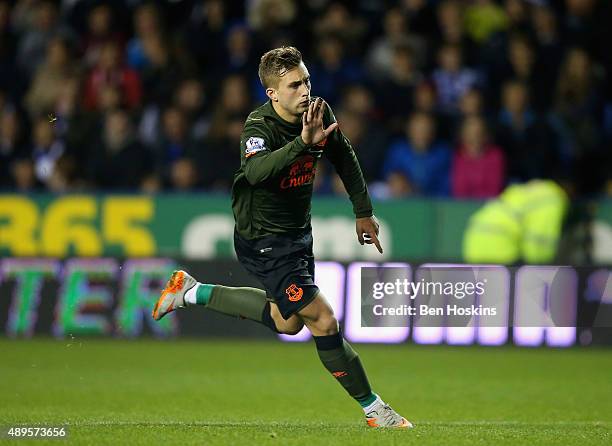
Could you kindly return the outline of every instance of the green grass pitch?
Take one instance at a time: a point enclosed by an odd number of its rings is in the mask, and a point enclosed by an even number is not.
[[[158,444],[341,445],[519,445],[569,445],[612,444],[612,351],[592,348],[561,350],[504,348],[357,345],[375,391],[417,426],[412,430],[375,430],[366,427],[361,410],[319,363],[313,344],[290,345],[277,342],[251,342],[224,340],[138,341],[78,339],[59,341],[42,339],[30,341],[0,340],[0,425],[27,424],[68,425],[69,441],[30,441],[0,440],[2,444],[29,444],[154,445]]]

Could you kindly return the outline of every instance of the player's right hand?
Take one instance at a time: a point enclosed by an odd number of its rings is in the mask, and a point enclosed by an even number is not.
[[[383,249],[379,240],[378,235],[379,237],[380,226],[376,218],[373,215],[369,217],[356,218],[356,229],[358,240],[361,245],[368,244],[374,244],[381,255],[383,253]]]
[[[301,137],[306,145],[314,145],[320,143],[339,126],[337,122],[331,124],[326,130],[323,125],[323,116],[326,105],[324,101],[320,98],[318,98],[310,104],[307,111],[303,113],[302,119],[303,129],[302,127]]]

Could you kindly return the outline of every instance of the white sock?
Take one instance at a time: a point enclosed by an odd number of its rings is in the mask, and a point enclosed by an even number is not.
[[[369,412],[376,406],[384,403],[380,397],[381,396],[376,395],[376,400],[369,405],[365,407],[363,407],[363,409],[366,414]]]
[[[196,296],[197,290],[199,286],[199,282],[185,293],[184,300],[186,305],[196,305]]]

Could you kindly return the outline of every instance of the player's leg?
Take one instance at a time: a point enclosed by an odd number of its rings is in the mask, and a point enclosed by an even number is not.
[[[229,287],[198,282],[183,270],[174,273],[153,311],[153,317],[157,320],[175,309],[191,305],[201,305],[211,310],[232,316],[240,317],[256,321],[279,333],[290,334],[295,334],[301,330],[303,326],[301,319],[295,316],[283,318],[277,306],[264,290],[248,287]],[[272,263],[278,258],[283,262],[289,257],[286,252],[271,251],[270,245],[277,247],[284,244],[286,240],[282,238],[272,237],[256,240],[247,240],[234,233],[234,246],[238,260],[247,271],[265,285],[269,289],[268,283],[274,275],[270,271],[277,272],[276,264]]]
[[[293,335],[297,333],[305,326],[297,314],[285,320],[281,315],[277,305],[267,297],[267,293],[262,289],[247,287],[231,287],[198,283],[194,289],[186,293],[185,299],[186,305],[202,305],[211,310],[228,315],[240,317],[262,323],[278,333]]]
[[[381,400],[379,396],[373,393],[359,356],[341,334],[338,323],[331,307],[320,291],[311,302],[300,310],[298,314],[312,333],[320,360],[326,368],[355,400],[360,404],[364,411],[368,425],[375,427],[412,427],[411,423],[397,413]]]
[[[266,292],[260,289],[248,287],[229,287],[198,282],[185,271],[175,271],[168,282],[153,310],[152,317],[158,321],[167,314],[177,309],[192,305],[201,305],[211,310],[228,315],[252,320],[263,324],[275,331],[288,334],[295,334],[301,330],[303,323],[296,315],[287,320],[283,319],[275,303],[269,301],[266,296]]]
[[[292,315],[286,321],[282,316],[279,309],[277,304],[273,302],[270,302],[271,316],[274,322],[278,332],[290,335],[294,335],[300,332],[304,326],[302,319],[296,314]]]
[[[377,398],[372,391],[358,355],[344,339],[339,331],[339,326],[332,309],[320,291],[312,302],[302,309],[298,313],[313,336],[318,353],[322,363],[347,391],[357,401],[364,407],[373,402]]]

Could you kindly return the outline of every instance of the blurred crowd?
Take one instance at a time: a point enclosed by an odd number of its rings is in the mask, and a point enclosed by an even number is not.
[[[496,196],[508,184],[538,178],[554,178],[582,194],[612,194],[612,2],[601,0],[336,0],[158,1],[21,0],[0,2],[0,189],[18,191],[228,191],[240,161],[239,140],[246,115],[267,99],[256,74],[260,56],[268,49],[286,44],[300,48],[312,77],[312,95],[321,96],[332,105],[341,129],[353,144],[373,195],[379,199],[409,196],[484,198]],[[330,165],[321,163],[314,186],[317,194],[344,194],[343,187]]]

